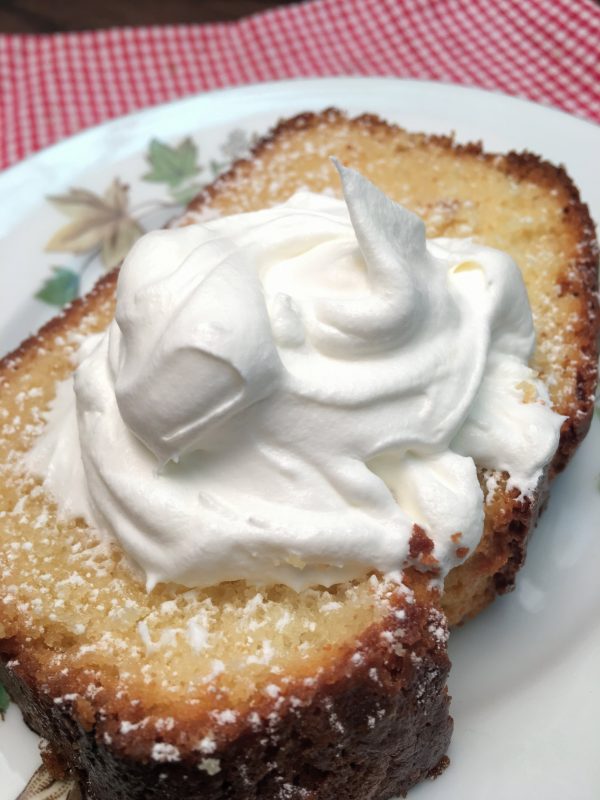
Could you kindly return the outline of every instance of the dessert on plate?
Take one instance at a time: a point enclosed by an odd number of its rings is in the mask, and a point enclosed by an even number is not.
[[[447,628],[474,615],[513,583],[552,477],[564,466],[589,427],[597,374],[597,251],[590,216],[565,172],[529,155],[492,156],[444,138],[408,133],[371,116],[352,119],[332,110],[289,119],[201,195],[170,229],[149,234],[136,244],[121,267],[2,362],[0,554],[0,677],[22,709],[27,722],[51,744],[54,761],[73,774],[90,800],[196,797],[265,800],[387,800],[443,769],[452,726],[447,691]]]

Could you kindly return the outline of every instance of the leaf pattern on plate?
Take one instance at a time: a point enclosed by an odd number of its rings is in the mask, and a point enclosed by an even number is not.
[[[201,169],[197,162],[198,156],[198,148],[191,138],[187,137],[178,145],[173,147],[154,138],[150,143],[148,153],[146,157],[152,169],[143,176],[143,180],[160,183],[166,183],[171,187],[176,187],[199,173]]]
[[[199,183],[193,183],[177,188],[172,188],[170,193],[174,200],[181,206],[185,206],[191,202],[196,197],[203,187],[203,184]]]
[[[223,144],[221,145],[220,150],[226,158],[228,163],[249,155],[251,150],[260,138],[256,133],[250,135],[244,129],[236,128],[231,131]]]
[[[249,135],[244,129],[234,129],[229,134],[224,143],[220,146],[220,150],[224,157],[223,161],[211,159],[208,166],[214,179],[223,172],[235,161],[249,156],[253,147],[258,141],[260,137],[256,134]]]
[[[4,720],[4,715],[9,705],[10,701],[9,695],[4,687],[0,683],[0,719]]]
[[[154,138],[150,143],[146,158],[152,170],[141,177],[144,181],[166,184],[169,193],[177,205],[186,206],[198,193],[204,184],[197,181],[196,176],[205,169],[198,162],[198,148],[192,138],[188,137],[177,145],[172,146]]]
[[[18,796],[15,800],[81,800],[81,794],[75,781],[70,779],[66,780],[57,780],[51,775],[46,766],[42,764],[33,775],[25,788]]]
[[[72,270],[64,267],[54,266],[53,271],[54,275],[47,279],[35,295],[36,298],[41,300],[50,305],[61,307],[70,302],[78,296],[80,281],[79,275]]]
[[[200,163],[198,146],[190,136],[175,144],[169,144],[154,138],[149,144],[145,157],[150,169],[140,177],[143,181],[162,185],[156,197],[130,208],[130,186],[118,177],[114,178],[105,193],[101,195],[82,187],[74,187],[64,194],[48,196],[48,201],[71,220],[51,237],[45,248],[47,252],[67,252],[84,257],[69,266],[50,266],[52,272],[35,294],[36,298],[52,306],[61,307],[80,295],[83,274],[90,268],[97,274],[97,264],[100,256],[104,268],[111,268],[119,264],[135,242],[145,231],[144,220],[147,215],[166,210],[176,213],[190,202],[206,184],[227,169],[232,161],[247,155],[258,137],[239,128],[231,130],[219,148],[222,158],[208,160],[204,165]],[[154,218],[147,227],[155,226]]]
[[[52,252],[86,253],[97,248],[101,249],[102,261],[106,267],[114,267],[119,263],[135,241],[144,232],[141,226],[129,213],[129,187],[116,177],[102,197],[84,188],[72,188],[67,194],[50,196],[47,199],[64,214],[71,218],[71,222],[59,229],[46,244],[46,250]]]

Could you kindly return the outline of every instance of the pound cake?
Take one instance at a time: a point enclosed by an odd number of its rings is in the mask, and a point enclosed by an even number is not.
[[[480,544],[470,553],[455,539],[457,564],[441,583],[437,580],[431,538],[415,523],[410,541],[411,563],[398,581],[371,569],[367,576],[296,590],[280,582],[261,585],[230,579],[200,588],[159,580],[149,587],[118,546],[112,546],[80,516],[58,517],[56,503],[24,463],[42,432],[59,384],[71,375],[80,343],[108,327],[114,315],[117,274],[112,274],[1,362],[0,501],[0,679],[21,708],[27,723],[50,743],[53,769],[69,771],[90,800],[133,800],[188,797],[215,800],[385,800],[406,793],[417,781],[442,771],[452,728],[446,684],[449,665],[446,649],[448,627],[475,615],[497,595],[511,588],[552,477],[564,467],[590,425],[597,374],[597,248],[588,211],[565,172],[529,154],[487,155],[477,145],[459,146],[447,138],[410,134],[369,115],[352,120],[336,110],[288,119],[196,199],[173,227],[276,206],[301,189],[328,195],[341,193],[331,156],[356,169],[392,199],[420,215],[430,237],[466,237],[506,252],[521,266],[538,336],[532,363],[547,386],[554,409],[563,419],[557,451],[532,492],[523,493],[508,473],[478,466],[485,518]],[[539,401],[532,382],[522,386],[523,403]],[[66,463],[64,481],[75,479]]]

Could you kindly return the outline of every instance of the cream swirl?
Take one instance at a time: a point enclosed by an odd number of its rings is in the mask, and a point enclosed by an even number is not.
[[[434,540],[433,555],[442,576],[460,560],[457,545],[472,551],[482,534],[483,500],[475,466],[506,470],[523,493],[532,493],[557,444],[562,419],[551,410],[545,388],[528,366],[535,339],[526,290],[516,264],[506,254],[466,241],[439,239],[426,243],[424,224],[355,172],[339,167],[346,202],[302,191],[278,207],[145,235],[125,259],[118,282],[116,317],[106,332],[86,341],[72,390],[62,389],[46,429],[30,457],[30,466],[48,476],[46,482],[66,513],[80,513],[115,537],[146,574],[148,588],[166,580],[197,587],[240,578],[261,584],[281,582],[298,589],[357,577],[373,569],[386,573],[402,570],[411,560],[409,542],[416,523]],[[69,462],[80,466],[66,470],[56,466]]]

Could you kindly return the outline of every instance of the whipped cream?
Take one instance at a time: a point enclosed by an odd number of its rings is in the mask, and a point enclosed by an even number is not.
[[[114,537],[145,574],[148,589],[165,580],[198,587],[241,578],[256,584],[283,583],[299,590],[314,584],[329,585],[377,570],[390,575],[419,559],[409,544],[417,524],[434,543],[426,566],[442,576],[477,546],[483,527],[483,498],[476,467],[507,471],[523,495],[533,492],[558,443],[562,418],[552,411],[545,387],[528,365],[534,345],[534,330],[526,290],[518,267],[508,255],[467,240],[426,240],[423,221],[388,198],[359,174],[338,165],[346,201],[302,191],[275,208],[216,219],[205,224],[149,233],[136,243],[120,270],[115,318],[106,331],[85,340],[74,377],[60,387],[45,430],[28,457],[29,468],[42,475],[63,516],[79,515]]]

